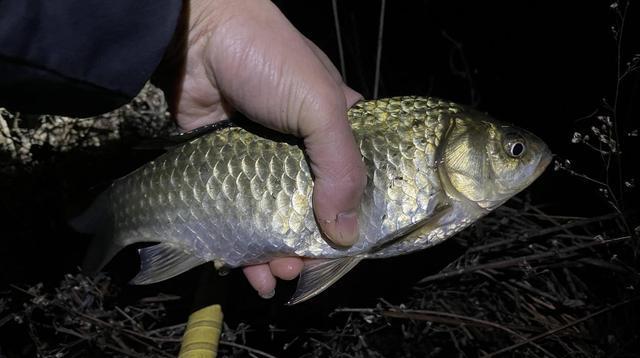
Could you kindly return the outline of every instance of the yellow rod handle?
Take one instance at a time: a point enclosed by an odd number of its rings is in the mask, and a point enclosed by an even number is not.
[[[189,317],[182,341],[181,347],[178,358],[215,358],[217,355],[218,345],[222,327],[223,317],[221,306],[216,304],[201,309],[192,313]]]

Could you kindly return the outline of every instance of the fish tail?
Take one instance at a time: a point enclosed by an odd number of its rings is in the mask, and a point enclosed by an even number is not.
[[[110,190],[107,190],[101,194],[97,198],[85,212],[70,221],[71,227],[78,232],[91,235],[93,236],[82,265],[83,270],[87,273],[94,274],[100,271],[126,244],[118,240],[114,239],[114,217],[110,202]]]

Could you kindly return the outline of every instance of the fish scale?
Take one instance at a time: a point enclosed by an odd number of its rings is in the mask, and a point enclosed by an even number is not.
[[[293,256],[330,259],[327,266],[305,269],[299,285],[305,299],[327,287],[362,259],[394,256],[426,248],[444,240],[487,213],[532,182],[548,164],[550,155],[544,143],[530,133],[491,119],[483,113],[449,102],[425,97],[397,97],[358,103],[348,111],[348,117],[367,169],[367,183],[358,212],[359,222],[359,240],[349,248],[334,247],[320,232],[312,208],[313,181],[305,153],[294,141],[285,141],[241,127],[225,126],[173,149],[114,183],[104,196],[109,204],[107,249],[92,259],[99,268],[121,248],[136,242],[155,242],[161,244],[141,250],[142,272],[133,282],[148,283],[172,277],[200,263],[214,261],[217,265],[234,267],[267,262],[276,257]],[[526,143],[530,149],[522,158],[508,153],[512,138]],[[506,189],[494,188],[494,179],[503,175],[514,183]]]
[[[272,252],[285,248],[293,251],[280,253],[312,256],[321,251],[326,258],[345,253],[328,244],[317,229],[311,208],[312,181],[306,160],[301,149],[285,143],[269,141],[238,128],[225,128],[218,132],[195,140],[151,162],[141,171],[137,171],[115,183],[111,196],[116,208],[116,224],[122,241],[146,241],[173,242],[190,251],[192,237],[210,237],[214,242],[203,244],[209,249],[208,258],[217,258],[232,266],[254,263],[260,254],[248,255],[242,246],[250,235],[263,244],[255,245]],[[383,101],[369,102],[350,111],[350,118],[366,164],[370,167],[370,181],[377,176],[380,187],[388,187],[377,203],[363,204],[370,219],[382,219],[382,212],[387,213],[385,219],[363,225],[362,244],[354,247],[351,252],[363,251],[378,240],[381,232],[385,235],[426,215],[417,202],[417,192],[427,191],[422,197],[431,197],[431,191],[437,190],[436,182],[422,183],[420,190],[413,180],[395,186],[398,175],[407,178],[415,177],[414,161],[427,162],[425,154],[413,145],[416,134],[428,142],[438,143],[437,133],[442,126],[433,125],[435,118],[426,121],[426,129],[414,131],[414,117],[409,111],[417,107],[415,99],[401,101]],[[225,242],[243,254],[238,257],[225,257],[215,251],[226,251],[223,244],[214,241]],[[207,208],[215,208],[215,212],[199,213],[193,204],[205,203]],[[154,208],[149,200],[143,199],[157,197],[168,205]],[[372,130],[366,135],[359,135],[359,128]],[[265,235],[279,236],[280,243]],[[434,107],[443,103],[431,101],[430,105]],[[382,117],[386,119],[386,126],[380,126]],[[149,182],[158,183],[153,191]],[[203,220],[209,224],[198,225]],[[249,148],[260,148],[259,152]],[[423,173],[423,177],[434,173]]]

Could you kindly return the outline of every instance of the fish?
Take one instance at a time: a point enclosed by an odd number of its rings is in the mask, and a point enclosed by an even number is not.
[[[320,230],[312,209],[313,176],[301,140],[251,126],[229,122],[221,123],[208,133],[191,138],[113,183],[77,221],[97,227],[94,242],[85,260],[88,271],[100,271],[123,247],[142,242],[154,244],[140,249],[140,270],[130,283],[148,284],[166,280],[204,263],[213,262],[218,270],[264,263],[276,258],[293,256],[317,259],[303,269],[290,304],[302,302],[320,293],[342,277],[362,260],[397,256],[429,248],[451,237],[504,203],[539,177],[551,160],[551,152],[542,140],[530,132],[496,120],[477,110],[437,98],[405,96],[384,99],[360,101],[348,110],[348,118],[367,170],[367,183],[358,212],[359,233],[357,242],[349,247],[340,247],[331,243]]]

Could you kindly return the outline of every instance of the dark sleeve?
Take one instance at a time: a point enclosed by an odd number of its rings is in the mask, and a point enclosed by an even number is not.
[[[0,0],[0,105],[15,110],[34,113],[46,113],[85,116],[108,111],[124,104],[137,94],[159,64],[174,33],[182,5],[181,0]]]

